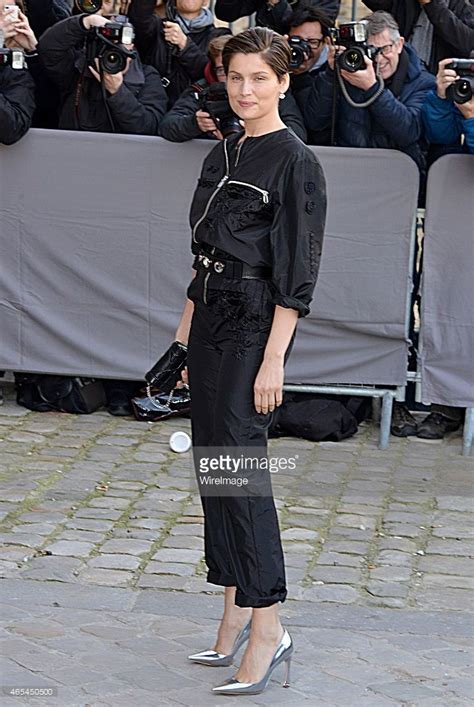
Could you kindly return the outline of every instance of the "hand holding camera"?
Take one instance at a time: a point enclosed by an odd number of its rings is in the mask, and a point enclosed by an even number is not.
[[[202,110],[198,110],[195,115],[197,124],[200,130],[205,133],[212,133],[217,139],[222,140],[223,136],[211,116],[208,112]]]
[[[99,27],[104,26],[110,21],[101,15],[95,14],[90,14],[83,17],[82,20],[83,25],[86,30],[90,30],[94,27]]]
[[[472,101],[474,88],[474,59],[443,59],[439,64],[436,78],[437,94],[440,98],[452,101],[461,109],[461,106]]]
[[[124,72],[119,72],[112,74],[104,72],[101,78],[99,59],[95,57],[94,61],[96,69],[89,65],[89,69],[92,75],[100,82],[102,82],[106,90],[110,95],[114,95],[119,90],[123,83]],[[131,60],[128,57],[127,62],[127,69]]]

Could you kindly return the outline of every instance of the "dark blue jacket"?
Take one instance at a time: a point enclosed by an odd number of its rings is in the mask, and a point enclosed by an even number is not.
[[[457,107],[450,101],[439,98],[434,91],[430,91],[422,108],[422,117],[427,140],[431,143],[438,144],[451,145],[459,142],[462,133],[465,137],[464,145],[467,152],[474,154],[474,118],[465,118]]]
[[[398,149],[412,157],[420,168],[424,168],[424,153],[420,141],[422,137],[421,109],[428,91],[435,87],[435,78],[424,69],[416,53],[410,46],[406,45],[405,50],[408,57],[408,65],[405,79],[397,99],[389,88],[385,88],[379,97],[367,108],[354,108],[339,94],[337,104],[336,136],[338,145],[347,147],[380,148]],[[327,129],[331,123],[333,100],[333,85],[336,78],[334,72],[328,68],[316,76],[310,92],[304,92],[304,100],[299,100],[300,96],[296,95],[308,130],[319,131]],[[359,103],[367,100],[376,93],[378,86],[373,87],[366,92],[355,88],[346,82],[346,87],[353,100]]]

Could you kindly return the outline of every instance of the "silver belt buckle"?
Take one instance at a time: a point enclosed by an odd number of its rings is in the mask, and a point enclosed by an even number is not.
[[[225,264],[220,261],[215,261],[214,264],[214,269],[216,273],[220,274],[224,271],[225,265]]]
[[[203,256],[202,261],[203,266],[207,269],[208,269],[211,263],[211,260],[205,256]]]

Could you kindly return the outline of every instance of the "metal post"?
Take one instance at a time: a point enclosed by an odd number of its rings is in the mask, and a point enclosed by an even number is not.
[[[387,449],[389,444],[390,428],[392,413],[394,395],[393,392],[387,392],[383,395],[382,402],[382,409],[380,427],[379,448],[382,450]]]
[[[464,425],[463,440],[463,456],[469,456],[471,452],[472,445],[474,433],[474,408],[466,408]]]
[[[357,10],[357,0],[352,0],[352,1],[351,20],[354,21],[356,20]]]

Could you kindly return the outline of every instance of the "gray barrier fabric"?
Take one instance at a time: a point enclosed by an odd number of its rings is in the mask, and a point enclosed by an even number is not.
[[[181,312],[192,265],[188,211],[203,157],[214,144],[204,140],[174,145],[158,138],[33,130],[17,145],[0,148],[0,369],[120,378],[140,378],[171,341]],[[408,294],[411,230],[416,206],[417,170],[410,158],[393,151],[314,148],[321,160],[328,182],[329,209],[321,272],[310,317],[302,321],[288,369],[287,383],[357,383],[399,385],[406,383],[406,306]]]
[[[422,297],[421,358],[422,401],[426,403],[435,403],[463,407],[474,407],[474,252],[474,155],[447,155],[438,160],[430,169],[427,191]]]

